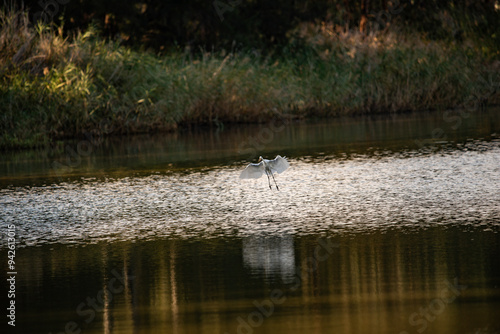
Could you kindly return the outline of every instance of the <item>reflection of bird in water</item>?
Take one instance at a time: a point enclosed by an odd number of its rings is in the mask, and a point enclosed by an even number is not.
[[[296,278],[296,272],[295,255],[294,240],[292,235],[283,232],[276,235],[253,235],[244,237],[242,243],[243,263],[245,267],[249,268],[252,274],[263,277],[266,281],[281,281],[286,284],[290,284],[294,282]]]
[[[273,174],[274,172],[281,173],[286,170],[289,166],[289,164],[285,157],[282,157],[278,154],[274,160],[263,159],[261,155],[257,163],[251,163],[244,169],[240,175],[240,179],[256,179],[261,177],[265,173],[267,174],[270,189],[272,189],[270,181],[270,175],[275,183],[277,190],[280,190],[274,178]]]

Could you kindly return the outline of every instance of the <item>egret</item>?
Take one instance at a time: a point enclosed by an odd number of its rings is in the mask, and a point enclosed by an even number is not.
[[[272,177],[278,191],[280,190],[274,178],[273,174],[274,172],[281,173],[286,170],[289,166],[289,164],[285,157],[282,157],[278,154],[275,159],[271,160],[265,159],[260,156],[258,162],[259,163],[251,163],[244,169],[240,175],[240,179],[256,179],[261,177],[265,172],[267,176],[269,184],[269,188],[272,189],[270,181],[270,177]]]

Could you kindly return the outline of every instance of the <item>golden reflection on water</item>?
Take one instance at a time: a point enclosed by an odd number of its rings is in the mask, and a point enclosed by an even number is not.
[[[20,291],[44,291],[26,304],[28,295],[21,295],[20,301],[32,317],[40,320],[35,323],[52,332],[64,327],[65,321],[74,320],[88,333],[109,332],[116,333],[156,332],[179,333],[228,333],[247,332],[249,328],[256,333],[291,332],[339,333],[398,333],[403,330],[413,334],[422,328],[431,333],[474,333],[474,328],[482,328],[484,332],[493,333],[500,325],[496,312],[500,306],[498,285],[499,269],[496,265],[499,246],[498,231],[452,226],[448,227],[432,227],[405,232],[394,230],[376,232],[332,234],[327,238],[314,236],[296,237],[257,237],[204,240],[167,239],[141,242],[103,243],[83,247],[58,245],[26,248],[18,271],[27,273],[31,264],[41,254],[42,269],[20,279]],[[123,292],[105,295],[103,312],[96,312],[96,318],[89,324],[75,312],[68,312],[88,296],[94,296],[108,285],[113,268],[126,277]],[[70,274],[81,283],[94,276],[91,284],[81,284],[69,304],[64,291],[74,289],[73,284],[64,279]],[[49,295],[53,303],[48,315],[41,306]],[[49,278],[60,283],[53,287],[43,285]],[[257,253],[254,247],[261,248],[263,253]]]

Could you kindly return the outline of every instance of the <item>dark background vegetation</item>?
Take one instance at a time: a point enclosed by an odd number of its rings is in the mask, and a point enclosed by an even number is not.
[[[478,39],[488,48],[498,50],[500,43],[500,17],[499,2],[494,0],[455,1],[443,0],[424,1],[420,0],[381,0],[377,1],[363,0],[350,1],[346,0],[311,1],[283,0],[190,0],[176,1],[146,0],[140,1],[100,0],[25,0],[23,5],[30,10],[30,20],[52,21],[59,25],[63,17],[65,32],[84,29],[91,23],[97,25],[104,37],[121,40],[125,44],[150,48],[156,51],[166,51],[174,47],[202,48],[208,50],[221,48],[230,49],[238,48],[267,50],[300,45],[300,39],[294,38],[294,29],[304,22],[318,24],[325,22],[347,29],[358,29],[367,33],[375,29],[389,29],[394,26],[422,33],[430,39],[447,39],[459,42],[466,38]]]
[[[107,0],[27,0],[22,3],[4,0],[0,9],[0,150],[39,146],[64,138],[83,137],[87,132],[129,134],[172,130],[190,125],[262,122],[278,117],[300,118],[444,109],[500,103],[500,0],[457,1],[359,0],[355,1],[339,0],[296,1],[288,0],[237,0],[129,1]]]

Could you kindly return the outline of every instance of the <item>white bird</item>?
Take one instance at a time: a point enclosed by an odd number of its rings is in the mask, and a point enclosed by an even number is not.
[[[279,192],[279,188],[274,178],[273,174],[274,172],[281,173],[286,170],[289,166],[289,164],[285,157],[282,157],[278,154],[274,160],[263,159],[261,155],[259,158],[258,163],[251,163],[244,169],[240,175],[240,179],[256,179],[261,177],[265,173],[267,174],[270,189],[272,189],[270,181],[270,176],[272,177],[275,183],[277,189]]]

